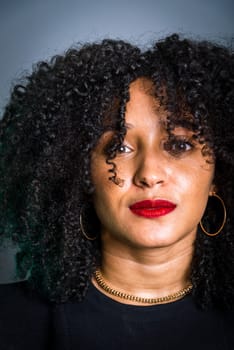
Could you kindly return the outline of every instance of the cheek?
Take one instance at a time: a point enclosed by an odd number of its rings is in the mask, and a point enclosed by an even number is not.
[[[108,170],[96,173],[94,182],[94,186],[93,203],[98,216],[101,222],[103,221],[103,215],[107,220],[106,216],[108,216],[111,221],[111,217],[115,216],[122,211],[126,204],[125,201],[131,187],[131,181],[125,177],[121,176],[123,180],[123,186],[116,185],[113,181],[109,180],[109,176]],[[119,172],[117,172],[117,176],[120,176]]]
[[[180,174],[178,180],[179,188],[189,195],[193,196],[193,198],[200,197],[207,197],[209,194],[213,180],[214,174],[214,165],[200,163],[196,165],[196,164],[192,163],[191,166],[187,166],[186,168],[180,169],[175,170],[174,174]]]
[[[94,191],[93,198],[94,206],[97,207],[102,206],[107,202],[111,202],[113,197],[115,196],[115,191],[118,186],[113,183],[109,178],[114,174],[108,171],[112,167],[104,162],[106,161],[100,161],[97,157],[95,160],[95,157],[92,161],[91,166],[91,171],[92,181],[94,185]]]
[[[91,162],[91,173],[92,181],[95,187],[98,188],[108,184],[108,179],[110,176],[108,171],[108,167],[109,168],[111,167],[107,165],[105,160],[104,157],[101,157],[95,153],[92,155]]]
[[[109,191],[116,191],[116,186],[118,191],[119,188],[124,188],[125,190],[131,185],[132,179],[132,173],[134,170],[131,162],[119,161],[116,159],[112,160],[115,166],[114,169],[112,164],[107,164],[104,158],[94,154],[92,158],[91,165],[91,171],[92,181],[96,189],[102,188],[102,190]],[[115,179],[116,183],[110,179],[115,175]],[[113,169],[114,171],[110,171]]]
[[[101,224],[102,229],[106,227],[110,227],[113,226],[117,218],[117,222],[122,207],[121,200],[121,194],[118,188],[120,188],[111,181],[109,179],[104,187],[98,186],[95,190],[93,197],[93,204],[97,215]]]

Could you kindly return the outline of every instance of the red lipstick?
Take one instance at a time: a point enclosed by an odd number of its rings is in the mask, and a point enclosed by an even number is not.
[[[129,207],[132,212],[136,215],[141,216],[147,218],[155,218],[169,214],[172,211],[176,208],[176,205],[170,201],[158,199],[159,200],[144,200],[133,204]]]

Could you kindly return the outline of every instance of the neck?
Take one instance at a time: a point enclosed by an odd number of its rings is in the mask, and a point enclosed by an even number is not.
[[[113,243],[109,244],[108,239],[103,241],[102,258],[101,271],[105,280],[109,286],[122,292],[149,298],[154,297],[160,297],[174,293],[187,286],[189,281],[190,269],[193,252],[193,242],[188,239],[175,245],[168,247],[149,249],[133,249],[117,243]]]

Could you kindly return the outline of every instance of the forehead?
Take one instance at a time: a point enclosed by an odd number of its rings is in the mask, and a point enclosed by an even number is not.
[[[126,106],[126,113],[125,117],[126,121],[126,124],[136,121],[139,119],[143,122],[147,122],[147,121],[151,115],[155,119],[159,119],[157,121],[166,120],[167,114],[166,110],[160,104],[159,100],[154,96],[154,92],[153,83],[148,79],[144,78],[140,78],[130,84],[129,91],[130,99]]]
[[[144,78],[139,78],[130,84],[129,91],[130,99],[126,106],[126,113],[125,117],[126,125],[133,123],[140,120],[143,123],[147,124],[151,116],[156,123],[160,123],[160,125],[168,129],[172,129],[175,127],[181,127],[196,131],[198,127],[197,122],[184,101],[182,95],[178,100],[176,91],[175,90],[174,103],[174,107],[168,100],[166,93],[166,89],[162,87],[158,92],[150,79]]]

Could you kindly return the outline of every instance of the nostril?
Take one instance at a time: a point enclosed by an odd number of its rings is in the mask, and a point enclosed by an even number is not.
[[[140,179],[140,183],[146,185],[147,185],[147,180],[144,176],[144,178]]]
[[[149,178],[145,177],[141,177],[143,178],[139,179],[139,183],[142,185],[140,186],[151,187],[158,184],[161,184],[165,181],[152,177]]]

